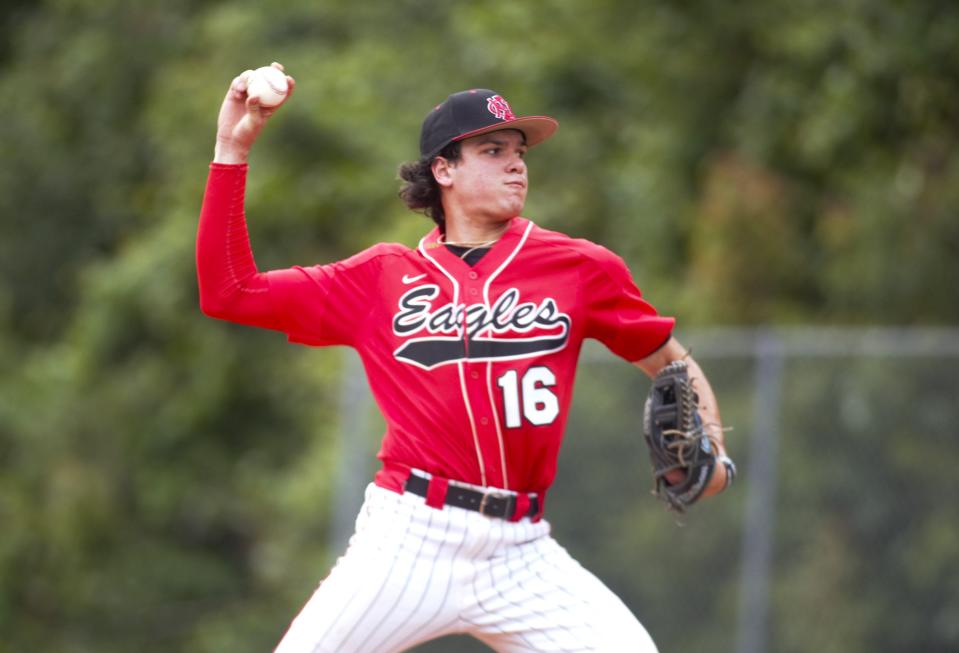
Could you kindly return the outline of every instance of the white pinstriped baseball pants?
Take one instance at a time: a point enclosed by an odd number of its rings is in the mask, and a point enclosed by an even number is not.
[[[349,547],[291,625],[274,653],[386,653],[403,651],[425,641],[451,634],[470,634],[501,653],[562,652],[655,653],[656,648],[645,629],[616,595],[580,565],[550,535],[548,522],[533,523],[527,518],[515,523],[448,506],[439,511],[426,505],[424,498],[408,493],[402,495],[370,484]]]

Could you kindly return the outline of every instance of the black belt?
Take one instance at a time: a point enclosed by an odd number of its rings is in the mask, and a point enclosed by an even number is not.
[[[516,508],[517,494],[503,490],[492,490],[485,492],[466,488],[450,483],[446,495],[444,504],[478,512],[484,515],[507,519],[512,518]],[[405,489],[421,497],[426,497],[429,485],[429,480],[415,474],[411,474],[405,483]],[[523,516],[534,517],[539,511],[539,500],[537,496],[530,496],[530,508]]]

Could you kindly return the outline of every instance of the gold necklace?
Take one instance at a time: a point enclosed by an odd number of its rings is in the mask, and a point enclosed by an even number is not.
[[[449,241],[445,240],[445,236],[441,235],[439,240],[442,244],[457,247],[468,248],[459,256],[462,260],[469,254],[475,250],[490,247],[498,241],[499,237],[488,241],[480,242],[454,241]]]

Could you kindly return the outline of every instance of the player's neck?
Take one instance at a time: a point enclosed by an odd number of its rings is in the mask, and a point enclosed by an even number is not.
[[[445,235],[443,241],[452,244],[462,244],[466,246],[481,244],[491,244],[498,240],[508,229],[512,219],[499,222],[482,222],[465,219],[457,219],[451,220],[447,217]]]

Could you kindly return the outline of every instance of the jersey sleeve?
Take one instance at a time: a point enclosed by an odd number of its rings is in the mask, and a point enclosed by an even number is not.
[[[207,316],[257,327],[280,330],[281,326],[269,298],[267,276],[257,269],[250,245],[244,209],[245,188],[248,166],[211,163],[198,226],[196,242],[196,262],[200,307]]]
[[[267,276],[271,295],[276,311],[291,342],[314,346],[339,345],[354,345],[367,322],[367,318],[378,298],[380,258],[387,246],[377,245],[348,259],[331,264],[272,271]]]
[[[339,263],[261,272],[256,266],[250,244],[244,209],[245,186],[248,166],[212,163],[210,169],[197,234],[196,259],[201,310],[208,316],[242,324],[285,332],[291,341],[312,345],[353,344],[358,328],[371,306],[370,295],[378,286],[376,275],[378,254],[384,246],[378,246]]]
[[[660,316],[654,307],[643,298],[624,261],[607,250],[598,247],[597,255],[592,258],[593,265],[586,284],[587,302],[586,336],[599,340],[617,355],[631,362],[639,361],[659,349],[670,338],[675,322],[674,318]]]

